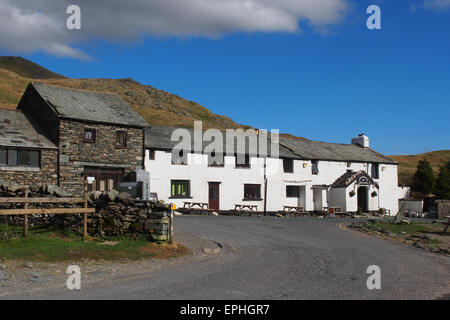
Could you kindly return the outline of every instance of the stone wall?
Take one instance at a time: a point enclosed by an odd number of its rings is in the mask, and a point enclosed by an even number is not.
[[[144,134],[141,128],[124,127],[93,123],[87,123],[65,120],[61,120],[59,125],[60,169],[60,186],[65,190],[74,195],[82,195],[84,192],[84,167],[91,167],[116,168],[121,168],[126,175],[132,171],[142,168],[143,160],[143,146]],[[116,131],[123,131],[127,132],[127,148],[121,149],[116,147]],[[95,143],[88,143],[84,142],[84,135],[85,129],[96,129],[96,134]]]
[[[134,237],[138,235],[148,235],[151,241],[169,241],[170,209],[168,205],[161,203],[152,203],[148,201],[134,201],[128,193],[120,193],[113,190],[106,192],[97,191],[89,194],[88,207],[96,207],[96,213],[88,215],[88,232],[90,236],[129,237]],[[56,227],[74,231],[81,235],[83,231],[83,214],[63,215],[37,214],[28,216],[29,229],[38,228],[49,228]],[[55,185],[40,184],[29,186],[22,186],[14,184],[3,183],[0,187],[0,197],[24,197],[26,193],[29,198],[42,197],[67,197],[68,193]],[[23,215],[1,216],[0,222],[17,226],[23,226]],[[83,207],[82,204],[29,204],[27,208],[47,208],[66,207],[70,208]],[[0,203],[0,209],[12,209],[23,208],[23,203]]]
[[[96,213],[88,220],[88,231],[90,235],[107,236],[127,236],[141,234],[149,234],[152,241],[169,241],[170,213],[169,205],[152,203],[148,201],[134,201],[128,193],[119,193],[115,190],[106,192],[95,192],[90,194],[90,198],[96,209]]]
[[[22,185],[28,185],[44,183],[53,184],[58,184],[57,165],[57,150],[47,149],[49,150],[40,150],[40,168],[29,168],[25,167],[18,169],[10,168],[6,167],[2,167],[0,171],[0,181],[3,182],[3,181]]]
[[[435,203],[436,203],[438,218],[440,219],[444,219],[445,217],[450,215],[450,200],[436,200]]]

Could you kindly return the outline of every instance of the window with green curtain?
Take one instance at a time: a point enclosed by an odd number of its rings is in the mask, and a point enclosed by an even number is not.
[[[171,197],[179,197],[181,198],[186,197],[190,197],[190,181],[188,180],[171,180]]]

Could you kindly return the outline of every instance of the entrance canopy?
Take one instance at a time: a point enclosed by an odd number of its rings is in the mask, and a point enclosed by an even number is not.
[[[366,186],[372,185],[379,189],[379,185],[364,171],[354,171],[348,170],[348,171],[336,180],[331,186],[331,188],[346,188],[355,182],[359,185],[368,185]]]

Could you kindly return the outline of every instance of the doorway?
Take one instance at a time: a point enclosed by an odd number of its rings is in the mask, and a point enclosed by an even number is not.
[[[360,186],[359,188],[358,186],[357,199],[358,205],[358,209],[361,208],[362,212],[368,212],[368,189],[369,188]]]
[[[314,188],[313,191],[313,200],[314,210],[315,212],[319,212],[323,211],[323,189],[321,188]]]
[[[119,185],[123,178],[124,174],[122,169],[114,169],[94,168],[90,167],[85,169],[84,173],[85,177],[85,189],[87,192],[96,191],[103,191],[118,190]]]
[[[209,195],[208,197],[209,209],[213,210],[218,211],[220,206],[219,199],[220,201],[220,182],[209,182]]]

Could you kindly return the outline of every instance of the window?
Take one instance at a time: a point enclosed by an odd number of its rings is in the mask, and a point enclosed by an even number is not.
[[[8,162],[8,150],[6,149],[0,149],[0,165],[6,165],[8,164],[7,160]]]
[[[213,167],[223,167],[224,165],[224,159],[223,154],[218,155],[217,156],[215,152],[210,152],[212,153],[208,154],[208,166]]]
[[[127,146],[127,133],[124,131],[117,131],[116,134],[116,148],[126,148]]]
[[[241,155],[236,155],[235,160],[235,164],[237,168],[250,168],[250,157],[247,153],[245,156]]]
[[[188,180],[171,180],[171,197],[174,198],[186,198],[190,197],[190,181]]]
[[[149,150],[149,160],[155,160],[155,150]]]
[[[294,171],[294,160],[292,159],[283,159],[283,168],[285,173],[293,173]]]
[[[245,184],[244,187],[244,200],[261,200],[261,185],[259,184]]]
[[[299,198],[300,196],[300,187],[298,186],[286,186],[286,197],[291,198]]]
[[[372,178],[377,179],[379,179],[379,164],[374,164],[376,163],[372,164],[371,169],[372,167],[371,174]]]
[[[318,175],[319,171],[318,162],[317,160],[313,160],[312,163],[312,174],[314,175]]]
[[[94,129],[85,129],[84,136],[84,142],[87,143],[95,143],[96,137],[96,130]]]
[[[16,149],[0,149],[0,165],[6,166],[17,167],[31,167],[40,168],[40,151],[36,150]]]
[[[175,165],[187,165],[187,154],[184,153],[184,150],[181,149],[181,150],[174,149],[172,152],[172,164]],[[178,150],[178,155],[177,153]]]

